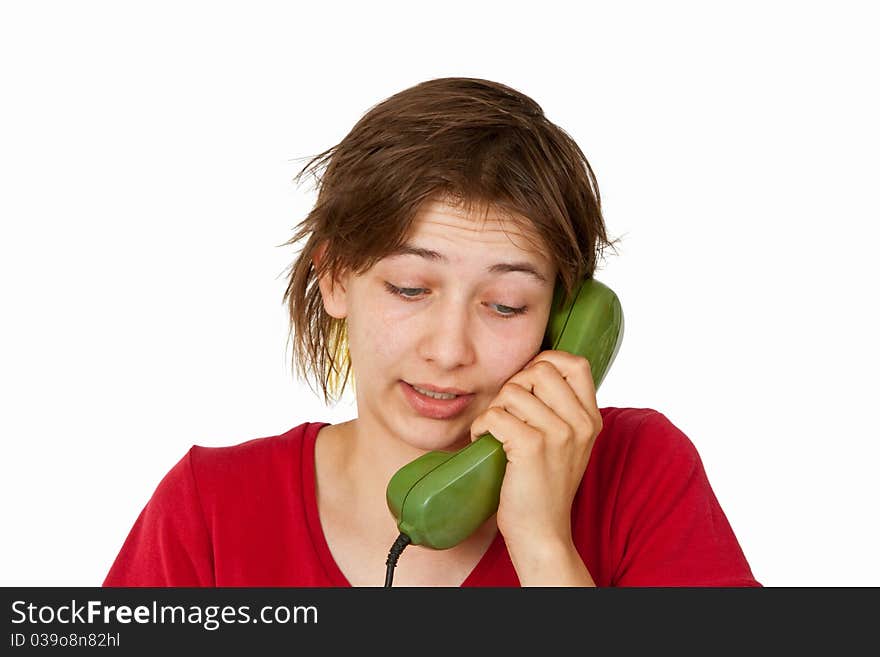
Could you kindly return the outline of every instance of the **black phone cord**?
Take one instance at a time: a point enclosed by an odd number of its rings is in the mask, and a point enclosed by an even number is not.
[[[384,588],[392,587],[393,572],[399,557],[404,549],[412,541],[406,534],[400,533],[391,548],[386,562],[387,569]]]

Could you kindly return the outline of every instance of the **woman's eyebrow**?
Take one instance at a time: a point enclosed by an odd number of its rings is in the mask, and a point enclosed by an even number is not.
[[[504,262],[491,265],[486,268],[488,273],[522,272],[530,275],[540,282],[545,284],[548,282],[545,276],[540,273],[530,262],[519,261],[521,262]],[[433,250],[415,246],[407,243],[388,253],[385,257],[392,257],[404,255],[414,255],[432,261],[448,263],[448,258],[442,254]]]

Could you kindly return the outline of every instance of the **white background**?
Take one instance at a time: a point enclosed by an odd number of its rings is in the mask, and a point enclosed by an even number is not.
[[[597,174],[609,234],[623,240],[597,273],[623,301],[627,324],[621,352],[598,394],[600,406],[656,407],[695,443],[712,484],[758,580],[768,586],[880,586],[878,513],[877,343],[878,151],[877,25],[866,2],[596,3],[551,2],[323,3],[319,10],[298,2],[79,2],[4,2],[0,11],[0,187],[2,303],[0,382],[1,585],[99,585],[155,484],[192,444],[226,445],[280,433],[304,421],[342,421],[357,412],[351,400],[329,409],[291,373],[283,292],[293,247],[280,247],[315,200],[311,182],[296,187],[291,180],[306,158],[336,144],[371,106],[406,87],[437,76],[493,78],[528,94],[579,143]]]

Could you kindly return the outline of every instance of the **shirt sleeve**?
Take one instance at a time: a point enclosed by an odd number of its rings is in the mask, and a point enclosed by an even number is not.
[[[622,530],[622,556],[613,580],[616,586],[761,586],[754,578],[743,552],[709,482],[700,458],[690,439],[661,413],[655,411],[641,423],[628,448],[620,492],[618,525]]]
[[[165,587],[214,586],[212,548],[193,471],[192,460],[193,447],[163,478],[133,526],[103,583],[104,587]]]

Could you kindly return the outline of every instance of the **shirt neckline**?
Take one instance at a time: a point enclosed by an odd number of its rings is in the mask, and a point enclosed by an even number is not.
[[[317,422],[308,425],[302,444],[301,475],[306,518],[311,541],[324,571],[332,586],[341,587],[353,587],[341,570],[332,555],[320,522],[316,491],[315,445],[319,431],[331,423]],[[473,569],[459,586],[466,587],[479,585],[503,551],[505,547],[501,533],[497,531],[495,537]]]

